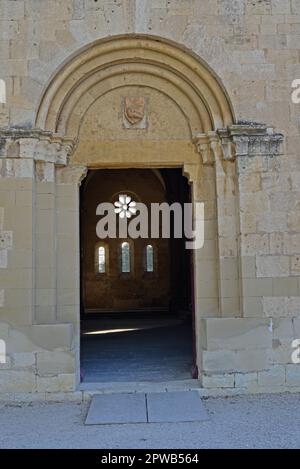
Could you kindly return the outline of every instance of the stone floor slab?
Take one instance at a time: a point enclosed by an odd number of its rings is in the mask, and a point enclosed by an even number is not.
[[[109,394],[95,395],[92,399],[85,423],[87,425],[113,424],[130,423],[146,423],[147,421],[145,394],[141,393],[131,394],[127,394]]]
[[[84,325],[88,330],[82,331],[81,352],[81,375],[83,383],[108,382],[139,382],[143,381],[156,382],[191,379],[192,355],[191,324],[183,322],[165,327],[166,319],[162,320],[156,319],[157,327],[147,329],[147,325],[155,319],[142,317],[138,320],[129,319],[120,324],[120,320],[112,320],[102,324],[101,321],[87,320]],[[107,327],[112,330],[120,328],[136,328],[139,329],[120,333],[96,334],[102,331]]]
[[[147,394],[147,405],[148,419],[149,423],[168,422],[191,422],[195,421],[208,420],[208,415],[197,391],[189,391],[187,392],[173,392],[153,393]]]

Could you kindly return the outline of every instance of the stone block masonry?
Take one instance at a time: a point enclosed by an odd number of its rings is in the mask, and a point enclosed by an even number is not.
[[[0,364],[0,395],[17,399],[83,399],[79,387],[80,301],[79,186],[90,168],[181,167],[192,188],[193,202],[205,202],[205,248],[194,253],[194,294],[197,364],[200,380],[195,382],[203,395],[232,395],[238,393],[300,391],[300,365],[292,362],[292,342],[300,337],[300,142],[299,127],[300,105],[292,102],[292,81],[300,78],[299,34],[300,28],[300,6],[298,0],[238,1],[216,0],[165,1],[129,0],[116,1],[44,0],[1,0],[0,5],[0,77],[6,84],[6,101],[0,104],[0,337],[7,345],[7,361]],[[124,128],[122,105],[126,96],[145,97],[147,105],[147,125],[139,129]]]

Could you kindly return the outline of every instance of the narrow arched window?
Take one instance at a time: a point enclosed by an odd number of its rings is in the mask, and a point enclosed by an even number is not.
[[[106,260],[105,251],[105,247],[101,246],[98,249],[98,272],[101,273],[105,273],[106,271]]]
[[[146,246],[145,261],[146,259],[146,272],[153,272],[154,270],[154,253],[153,246],[149,244],[149,245]]]
[[[124,273],[130,273],[130,246],[128,242],[123,242],[121,246],[121,272]]]

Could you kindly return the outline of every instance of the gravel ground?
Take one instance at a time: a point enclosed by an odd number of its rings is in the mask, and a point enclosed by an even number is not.
[[[1,429],[0,448],[109,448],[113,449],[122,448],[264,448],[300,448],[300,395],[268,395],[205,399],[204,404],[208,411],[210,419],[199,423],[130,424],[97,426],[85,426],[84,421],[88,408],[87,404],[65,403],[40,403],[20,404],[12,403],[0,405],[0,423]]]

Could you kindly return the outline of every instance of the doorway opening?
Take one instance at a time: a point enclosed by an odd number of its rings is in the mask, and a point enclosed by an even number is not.
[[[86,383],[105,382],[118,382],[165,381],[197,378],[195,349],[192,251],[185,249],[185,237],[177,237],[172,222],[169,237],[162,237],[160,225],[160,237],[151,237],[151,229],[146,237],[137,238],[127,237],[122,238],[108,237],[102,240],[97,236],[96,227],[100,217],[95,213],[99,204],[109,202],[134,207],[135,203],[143,203],[151,213],[152,204],[172,204],[176,202],[182,205],[191,201],[190,187],[180,168],[161,168],[157,169],[97,169],[89,171],[80,190],[81,299],[81,381]],[[128,216],[134,218],[136,212]],[[121,217],[120,210],[116,217]],[[171,210],[171,221],[174,216]]]

